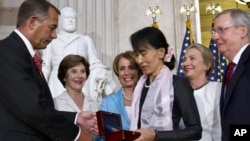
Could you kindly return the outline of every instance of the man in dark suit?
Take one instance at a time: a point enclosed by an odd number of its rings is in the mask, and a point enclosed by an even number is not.
[[[0,120],[0,140],[3,141],[53,141],[67,141],[80,140],[84,137],[83,133],[87,130],[94,133],[98,133],[95,117],[95,113],[89,112],[72,113],[68,112],[60,112],[55,110],[53,102],[49,88],[45,80],[37,68],[35,63],[32,58],[35,54],[35,49],[44,49],[52,40],[56,38],[56,30],[58,23],[58,16],[60,13],[58,9],[47,1],[45,0],[25,0],[19,8],[16,30],[11,33],[8,37],[0,41]]]
[[[227,58],[229,62],[236,64],[233,70],[233,75],[230,81],[227,76],[223,82],[222,90],[221,95],[221,102],[220,106],[221,112],[222,137],[222,141],[230,141],[230,125],[250,125],[250,114],[249,110],[250,104],[250,51],[249,41],[250,37],[250,14],[242,10],[238,9],[230,9],[222,12],[217,15],[214,22],[214,26],[212,31],[212,35],[217,45],[219,52],[223,54]]]

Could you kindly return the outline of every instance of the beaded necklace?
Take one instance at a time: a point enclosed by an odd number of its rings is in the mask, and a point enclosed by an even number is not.
[[[132,101],[132,97],[131,99],[126,96],[122,88],[122,93],[124,98],[129,101]]]

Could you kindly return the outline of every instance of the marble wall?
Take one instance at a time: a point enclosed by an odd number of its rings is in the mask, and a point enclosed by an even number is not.
[[[97,50],[104,64],[105,64],[112,68],[112,62],[115,55],[123,51],[131,49],[129,41],[129,36],[134,32],[146,26],[151,26],[152,22],[152,17],[144,14],[148,7],[160,6],[163,12],[162,16],[158,14],[156,19],[159,24],[159,28],[162,30],[171,46],[175,47],[175,55],[178,60],[182,44],[184,33],[185,35],[185,29],[186,15],[179,12],[180,7],[184,4],[189,4],[197,2],[199,0],[142,0],[138,1],[132,0],[48,0],[60,9],[67,6],[74,8],[77,12],[78,16],[78,32],[82,34],[88,34],[93,40]],[[23,0],[1,0],[0,19],[0,39],[5,37],[15,28],[16,16],[19,5],[21,4]],[[196,28],[197,24],[197,14],[191,14],[191,19],[193,19],[193,27],[196,39],[198,41],[199,32],[199,28]]]

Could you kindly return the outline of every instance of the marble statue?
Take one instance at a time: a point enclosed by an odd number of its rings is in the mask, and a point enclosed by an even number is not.
[[[51,90],[53,98],[59,95],[66,89],[62,85],[57,77],[58,67],[60,62],[66,55],[71,54],[76,54],[80,55],[84,57],[89,61],[90,65],[90,74],[88,78],[83,87],[83,91],[85,95],[91,101],[89,102],[97,103],[97,108],[92,110],[95,111],[99,109],[99,105],[102,99],[102,97],[111,93],[115,90],[116,85],[113,79],[112,75],[112,71],[107,66],[103,65],[99,58],[98,59],[98,54],[96,50],[92,40],[89,36],[85,35],[78,34],[76,31],[77,26],[76,22],[77,18],[76,13],[71,7],[66,7],[61,10],[61,14],[59,24],[61,28],[57,36],[57,39],[54,39],[42,53],[43,64],[42,67],[45,78],[47,81]]]

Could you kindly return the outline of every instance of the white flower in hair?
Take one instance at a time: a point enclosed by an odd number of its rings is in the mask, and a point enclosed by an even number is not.
[[[169,46],[168,49],[168,51],[164,58],[164,62],[170,62],[173,54],[174,52],[174,48],[171,46]]]

